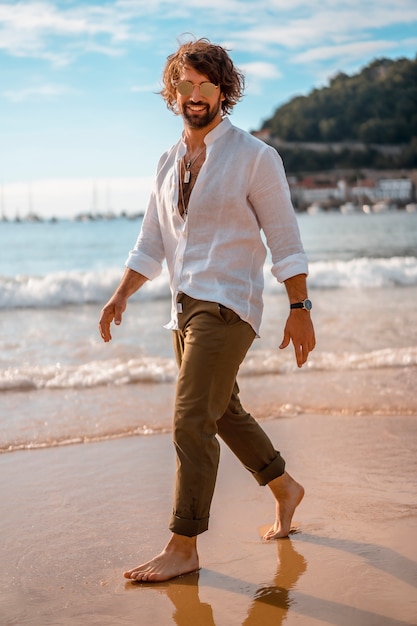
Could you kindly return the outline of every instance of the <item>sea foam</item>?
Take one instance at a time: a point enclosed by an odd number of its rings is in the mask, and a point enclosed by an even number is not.
[[[121,268],[114,268],[104,271],[76,271],[51,273],[45,276],[33,276],[19,275],[15,277],[0,277],[0,308],[6,309],[21,308],[51,308],[92,303],[103,304],[110,296],[118,285],[122,272]],[[346,261],[338,260],[319,261],[310,263],[309,288],[377,288],[395,286],[417,286],[417,257],[408,257],[376,258],[359,258]],[[160,277],[154,281],[147,283],[137,296],[149,300],[170,298],[169,277],[165,268]],[[276,289],[276,282],[270,271],[270,266],[265,266],[265,284],[266,292],[274,293]]]
[[[0,370],[0,391],[27,391],[45,389],[82,389],[104,386],[118,386],[139,383],[167,383],[175,381],[177,369],[174,359],[148,356],[126,360],[119,358],[91,362],[75,365],[26,365]],[[361,353],[355,352],[347,352],[335,354],[330,352],[316,353],[312,354],[306,366],[311,371],[357,370],[392,368],[401,368],[417,365],[417,347],[393,349],[389,348]],[[240,370],[240,376],[258,376],[268,374],[286,375],[298,369],[291,354],[284,355],[279,350],[253,350],[247,356]]]

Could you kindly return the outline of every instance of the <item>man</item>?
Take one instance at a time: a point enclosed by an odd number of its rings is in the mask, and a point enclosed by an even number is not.
[[[124,577],[138,581],[163,581],[198,569],[197,536],[207,529],[219,458],[218,434],[262,486],[268,484],[276,501],[276,521],[264,538],[277,539],[288,535],[294,511],[304,495],[304,489],[285,470],[285,462],[257,422],[241,407],[236,379],[239,367],[259,330],[262,312],[263,268],[266,252],[260,233],[264,232],[272,257],[272,273],[285,285],[291,306],[280,348],[285,348],[292,341],[298,366],[303,366],[315,344],[306,284],[307,265],[281,159],[275,150],[231,124],[227,116],[242,95],[245,80],[223,48],[203,39],[183,44],[168,58],[163,75],[164,87],[161,93],[169,109],[183,117],[184,129],[181,140],[160,158],[153,191],[135,248],[130,253],[120,285],[102,311],[99,327],[104,342],[111,340],[110,323],[120,324],[129,297],[147,281],[159,276],[165,259],[169,271],[172,296],[171,328],[179,371],[176,390],[173,433],[177,459],[177,468],[173,512],[170,525],[172,536],[164,550],[152,560],[126,572]]]

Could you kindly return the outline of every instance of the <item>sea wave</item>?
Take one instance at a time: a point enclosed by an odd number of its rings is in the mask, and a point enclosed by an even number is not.
[[[105,271],[91,271],[87,272],[75,271],[51,273],[45,276],[32,276],[0,277],[0,309],[27,308],[56,308],[70,305],[91,304],[103,304],[115,290],[123,272],[118,268]],[[165,273],[155,281],[147,283],[140,293],[142,299],[154,300],[169,297],[169,282],[167,273]]]
[[[143,357],[126,361],[118,358],[101,361],[94,361],[78,365],[28,365],[0,370],[0,391],[29,391],[45,389],[83,389],[104,386],[117,386],[141,383],[167,383],[175,381],[177,369],[174,359],[155,357]],[[355,370],[410,367],[417,366],[417,346],[393,349],[389,348],[361,353],[351,352],[337,353],[325,352],[312,355],[305,368],[316,371]],[[253,350],[247,356],[240,370],[240,376],[258,376],[268,374],[285,375],[297,370],[291,355],[283,356],[282,352],[271,350]]]
[[[320,261],[310,264],[309,288],[379,288],[395,286],[412,286],[417,285],[417,257],[392,257],[390,258],[358,258],[347,261],[336,260]]]
[[[110,431],[105,431],[98,433],[92,433],[80,436],[64,434],[60,436],[46,436],[43,440],[42,438],[30,439],[22,439],[15,441],[8,441],[0,442],[0,454],[10,452],[16,452],[24,450],[38,450],[84,443],[95,443],[135,436],[146,436],[162,434],[170,432],[169,428],[160,427],[154,428],[149,428],[145,426],[130,428],[121,428]]]
[[[121,276],[121,268],[114,268],[106,271],[76,271],[51,273],[45,276],[33,276],[19,275],[15,277],[0,277],[0,309],[29,308],[54,308],[72,305],[103,303],[108,299],[117,286]],[[319,261],[310,263],[309,285],[311,289],[320,288],[332,289],[345,288],[378,288],[394,286],[417,286],[417,257],[408,257],[374,258],[359,258],[346,261],[338,260]],[[169,279],[165,268],[158,280],[147,283],[137,296],[148,300],[169,298]],[[276,283],[270,271],[270,266],[265,266],[265,288],[267,293],[276,291]]]

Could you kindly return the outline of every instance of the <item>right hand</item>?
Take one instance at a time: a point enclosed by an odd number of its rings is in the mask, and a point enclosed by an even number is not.
[[[111,322],[114,321],[115,325],[120,325],[122,321],[122,317],[127,305],[127,298],[117,294],[115,294],[102,309],[98,327],[102,338],[104,342],[109,342],[112,338],[110,327]]]

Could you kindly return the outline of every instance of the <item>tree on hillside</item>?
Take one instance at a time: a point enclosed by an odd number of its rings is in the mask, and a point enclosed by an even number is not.
[[[417,58],[413,60],[402,58],[395,61],[388,59],[378,59],[362,69],[359,74],[351,76],[341,72],[331,79],[329,86],[319,89],[315,89],[307,96],[298,96],[277,109],[272,117],[264,122],[262,128],[270,130],[270,135],[286,141],[321,142],[336,142],[356,140],[366,143],[383,144],[410,144],[413,138],[417,138]]]

